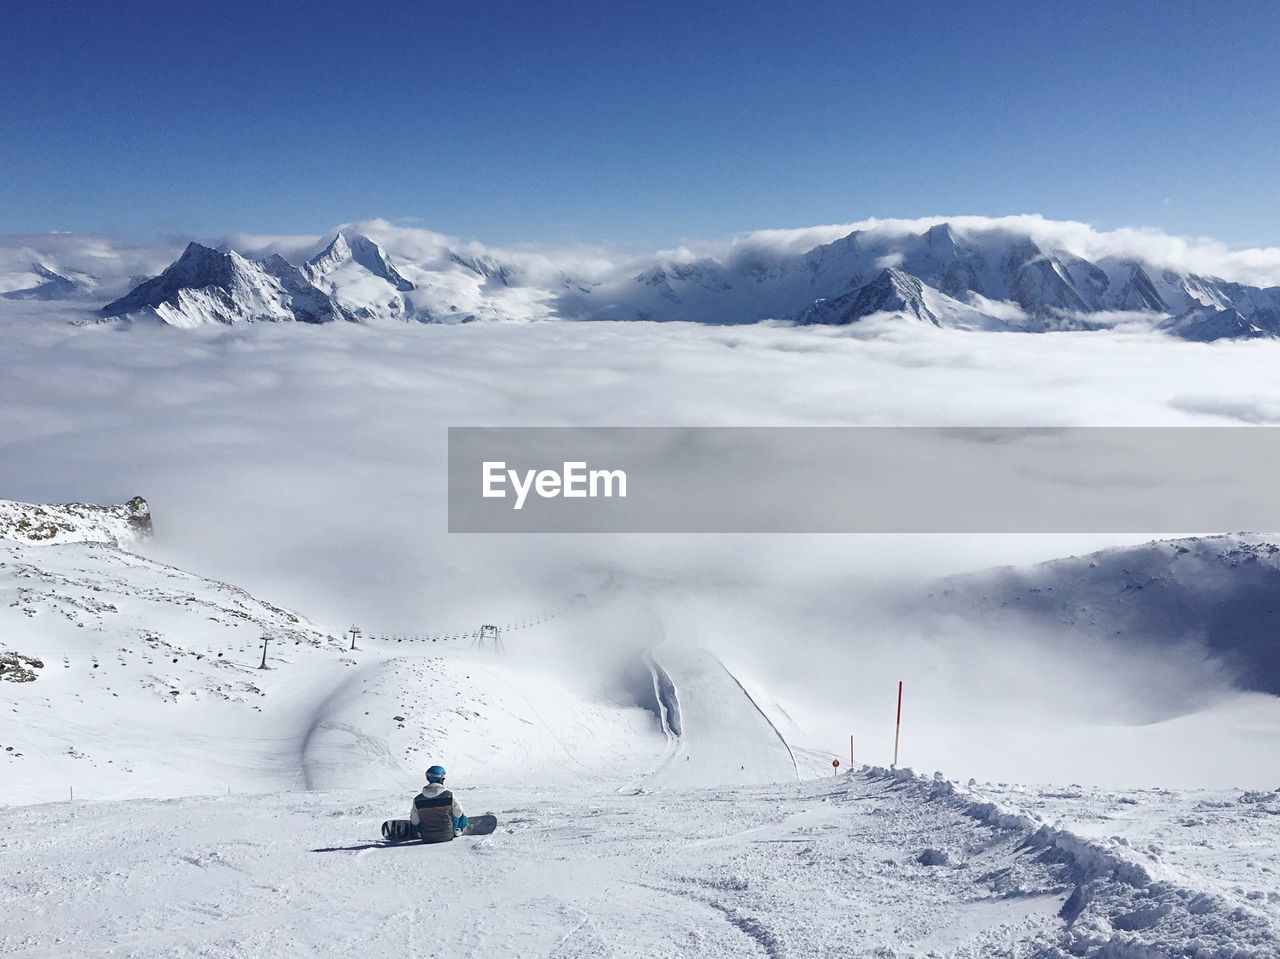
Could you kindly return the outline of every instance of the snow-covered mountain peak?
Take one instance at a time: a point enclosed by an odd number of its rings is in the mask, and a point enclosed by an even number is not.
[[[169,276],[173,281],[181,281],[188,285],[207,280],[222,279],[235,263],[230,253],[210,247],[192,240],[171,267],[160,276]]]
[[[347,264],[353,263],[390,284],[399,292],[409,292],[415,289],[415,285],[401,274],[381,245],[364,234],[339,231],[325,249],[307,263],[307,273],[314,280],[319,281],[331,275]]]
[[[324,275],[351,258],[351,250],[343,234],[340,230],[322,251],[307,261],[308,271],[320,275]]]
[[[732,324],[769,321],[857,323],[873,304],[938,325],[1037,332],[1104,329],[1123,323],[1194,340],[1280,335],[1280,286],[1257,286],[1190,271],[1152,253],[1082,241],[1035,218],[959,219],[867,222],[839,237],[828,228],[795,236],[748,235],[718,250],[680,248],[646,259],[591,260],[584,269],[570,254],[502,254],[481,245],[378,221],[340,228],[300,269],[275,254],[260,260],[193,242],[168,269],[104,308],[107,317],[147,313],[178,326],[249,321],[404,320],[451,323],[478,320],[645,320]],[[0,278],[0,297],[71,298],[76,274],[45,274],[27,267],[36,250],[25,251],[21,269]],[[859,290],[865,290],[859,309],[848,309]],[[813,307],[821,301],[824,319],[816,319]],[[845,308],[833,313],[830,306],[839,299]]]
[[[929,228],[923,235],[925,246],[936,255],[953,259],[959,254],[960,240],[950,224],[945,222]]]
[[[867,316],[878,313],[898,313],[937,326],[942,325],[940,315],[929,304],[924,284],[915,276],[895,267],[884,267],[872,281],[842,296],[817,300],[797,316],[797,322],[803,324],[847,325]],[[938,294],[943,301],[951,299]]]
[[[300,272],[311,283],[323,290],[352,317],[359,320],[402,319],[414,314],[413,304],[402,295],[416,289],[416,285],[401,273],[380,244],[365,235],[347,231],[338,231],[324,250],[307,262]]]
[[[31,263],[29,270],[18,284],[0,292],[0,297],[15,300],[55,300],[72,298],[88,289],[92,279],[88,277],[72,277],[58,271],[37,260]]]
[[[375,275],[387,280],[400,292],[409,292],[415,289],[415,284],[404,277],[392,262],[384,249],[377,242],[362,234],[355,234],[348,238],[352,259]]]
[[[178,259],[159,275],[146,281],[101,310],[105,317],[151,316],[167,324],[187,328],[216,323],[229,324],[240,322],[292,322],[322,323],[351,318],[345,310],[281,256],[273,255],[262,261],[251,260],[233,250],[223,251],[192,241]]]

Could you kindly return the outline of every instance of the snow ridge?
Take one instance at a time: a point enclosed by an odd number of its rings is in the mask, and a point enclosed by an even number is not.
[[[42,263],[36,262],[31,264],[31,276],[33,285],[10,290],[0,293],[1,298],[16,300],[59,300],[73,297],[85,291],[85,283],[62,274],[46,266]]]
[[[1020,568],[1008,567],[944,578],[935,585],[928,601],[932,609],[1015,634],[1025,634],[1029,624],[1057,635],[1096,640],[1122,635],[1129,647],[1146,644],[1155,649],[1175,648],[1182,642],[1203,648],[1231,681],[1243,689],[1280,696],[1280,649],[1273,638],[1280,627],[1280,609],[1273,600],[1280,587],[1280,546],[1267,537],[1244,533],[1157,541],[1131,547],[1120,547]]]
[[[1280,286],[1260,287],[1166,267],[1128,255],[1103,255],[1092,261],[1024,228],[1005,224],[975,225],[939,222],[926,229],[869,227],[802,251],[744,242],[718,257],[678,250],[647,263],[633,260],[616,264],[557,262],[554,256],[499,257],[478,244],[460,248],[435,233],[423,238],[385,224],[366,225],[379,239],[345,227],[299,269],[277,254],[261,261],[192,243],[173,265],[102,309],[105,317],[151,316],[174,326],[193,327],[210,323],[417,320],[432,322],[567,320],[640,320],[738,324],[764,321],[844,326],[881,314],[938,327],[1030,332],[1095,331],[1123,325],[1199,342],[1280,336]],[[81,284],[40,267],[11,295],[47,299],[72,298]]]
[[[290,322],[323,323],[352,317],[283,258],[275,256],[261,262],[248,259],[233,251],[223,252],[192,241],[177,261],[156,277],[137,286],[126,295],[106,305],[101,312],[107,318],[149,317],[178,328],[192,328],[206,325],[251,322]]]
[[[1167,320],[1163,333],[1200,341],[1261,335],[1280,336],[1280,287],[1262,288],[1166,269],[1120,256],[1091,260],[1044,244],[1007,226],[965,229],[943,222],[918,233],[865,229],[799,253],[753,248],[736,249],[722,260],[706,257],[665,260],[630,277],[563,292],[557,304],[560,314],[569,318],[683,320],[727,324],[766,320],[845,325],[882,312],[936,325],[1044,332],[1065,329],[1092,330],[1115,324],[1114,314],[1131,314],[1130,319],[1151,326]],[[1243,320],[1218,314],[1233,309]]]
[[[307,273],[314,280],[320,281],[348,262],[354,262],[371,274],[388,282],[399,292],[411,292],[417,287],[399,272],[382,247],[364,234],[346,234],[339,232],[325,249],[306,264]]]
[[[1023,834],[1022,847],[1037,855],[1067,864],[1075,887],[1059,913],[1067,923],[1060,944],[1064,951],[1050,954],[1092,957],[1096,959],[1152,959],[1175,956],[1193,956],[1197,959],[1271,959],[1280,949],[1280,927],[1249,905],[1232,903],[1204,890],[1187,888],[1156,877],[1154,865],[1126,843],[1095,841],[988,798],[971,788],[962,787],[938,773],[918,776],[912,769],[871,766],[861,770],[864,778],[890,783],[901,792],[925,802],[946,804],[989,826]],[[1279,793],[1275,800],[1280,811]]]

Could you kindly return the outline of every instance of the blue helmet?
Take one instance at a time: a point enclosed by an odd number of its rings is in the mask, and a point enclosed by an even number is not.
[[[445,780],[446,773],[445,769],[439,765],[434,765],[427,769],[425,775],[428,782],[435,783],[441,783]]]

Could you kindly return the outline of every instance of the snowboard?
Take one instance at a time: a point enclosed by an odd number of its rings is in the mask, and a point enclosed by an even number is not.
[[[417,840],[413,827],[409,820],[388,820],[382,824],[382,836],[390,842],[401,842]],[[478,836],[489,835],[495,831],[498,824],[496,816],[490,813],[468,817],[468,825],[459,835]]]

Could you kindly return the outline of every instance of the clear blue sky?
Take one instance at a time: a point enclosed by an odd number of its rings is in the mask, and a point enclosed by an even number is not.
[[[61,2],[0,1],[0,233],[64,230],[126,233],[318,232],[339,221],[383,215],[490,242],[664,243],[763,227],[837,222],[869,216],[1024,212],[1217,236],[1233,244],[1280,243],[1280,13],[1267,2],[982,2],[978,0],[812,0],[554,3],[463,0],[432,2]]]

